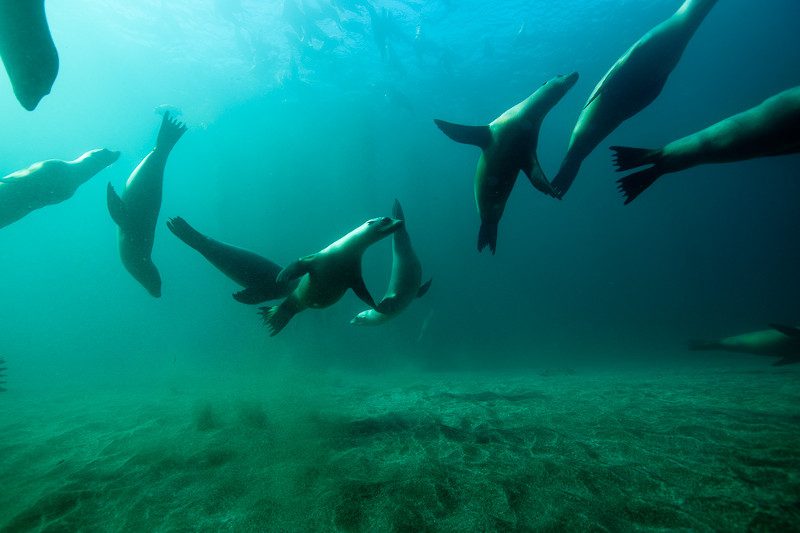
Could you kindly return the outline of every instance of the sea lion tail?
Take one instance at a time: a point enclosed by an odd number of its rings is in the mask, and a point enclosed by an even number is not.
[[[498,223],[482,222],[479,230],[478,241],[478,251],[480,252],[488,245],[493,255],[495,254],[498,227]]]
[[[297,312],[292,307],[285,302],[276,306],[265,306],[259,308],[259,312],[262,317],[263,323],[269,328],[271,337],[277,335],[288,323]]]
[[[163,152],[168,154],[177,142],[187,130],[186,125],[172,117],[169,112],[165,112],[163,116],[162,123],[158,135],[156,143],[156,150]]]
[[[661,151],[657,149],[640,148],[620,146],[611,146],[610,149],[614,152],[612,157],[617,171],[624,171],[650,164],[656,164],[660,158]]]
[[[703,351],[716,350],[721,348],[721,344],[717,341],[697,340],[692,340],[688,342],[688,349],[691,351]]]
[[[205,239],[205,236],[196,230],[181,217],[168,218],[167,226],[172,233],[190,247],[197,249]]]
[[[618,189],[625,197],[624,205],[628,205],[642,193],[654,183],[657,179],[663,175],[663,171],[659,167],[655,166],[634,173],[617,180]]]

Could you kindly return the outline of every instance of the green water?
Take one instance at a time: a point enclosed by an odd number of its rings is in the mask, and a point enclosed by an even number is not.
[[[772,367],[773,358],[687,350],[687,342],[765,329],[771,323],[800,324],[798,155],[699,167],[664,177],[630,206],[623,206],[607,145],[661,146],[800,84],[800,10],[797,0],[719,1],[698,30],[656,102],[615,130],[584,162],[574,186],[561,202],[538,193],[520,175],[499,227],[497,255],[476,252],[479,221],[472,190],[479,149],[451,142],[433,123],[434,118],[475,125],[487,123],[559,73],[580,72],[580,79],[543,121],[537,155],[549,178],[557,172],[575,121],[596,83],[633,42],[675,11],[681,0],[438,0],[374,0],[369,5],[386,9],[395,28],[383,58],[363,0],[298,0],[300,19],[282,2],[251,0],[47,0],[47,15],[60,60],[58,79],[33,113],[21,108],[0,68],[0,177],[48,158],[71,159],[95,147],[121,151],[121,157],[60,204],[43,208],[0,230],[1,369],[0,386],[0,531],[800,531],[800,365]],[[279,335],[271,339],[255,308],[230,297],[241,289],[168,231],[166,218],[179,216],[213,238],[257,252],[282,266],[326,246],[370,218],[390,215],[395,197],[403,203],[408,232],[431,289],[389,324],[361,329],[348,322],[366,306],[350,292],[330,308],[299,313]],[[154,299],[123,269],[105,196],[109,182],[118,190],[156,141],[160,105],[180,112],[189,129],[169,156],[152,258],[163,278],[163,297]],[[378,301],[386,290],[392,259],[390,238],[366,251],[362,269],[368,289]]]

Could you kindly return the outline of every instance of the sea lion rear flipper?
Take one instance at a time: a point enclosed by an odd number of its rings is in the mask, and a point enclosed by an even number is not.
[[[313,254],[299,259],[291,263],[281,270],[277,276],[276,281],[281,284],[287,283],[292,280],[300,277],[309,272],[311,268],[311,266],[316,254]]]
[[[655,166],[629,175],[617,180],[618,189],[625,197],[624,205],[628,205],[657,180],[663,173],[660,168]]]
[[[352,284],[351,288],[358,297],[368,305],[372,308],[380,312],[373,298],[369,292],[366,286],[362,276],[359,275],[357,279]]]
[[[107,206],[112,219],[120,227],[126,227],[128,217],[127,208],[124,202],[115,191],[111,183],[108,183],[107,190]]]
[[[429,279],[429,280],[419,287],[418,291],[416,295],[417,298],[420,298],[426,294],[430,288],[433,279]]]
[[[558,194],[546,177],[537,158],[533,155],[525,168],[522,169],[533,186],[538,190],[549,196],[556,197],[559,195]]]
[[[285,303],[275,306],[267,306],[259,308],[259,312],[265,325],[269,328],[271,337],[277,335],[289,322],[296,312],[292,306]]]
[[[619,146],[609,146],[613,153],[613,161],[617,171],[624,171],[647,165],[654,164],[658,162],[661,156],[661,151],[657,149],[642,148]]]
[[[187,130],[187,126],[174,118],[168,111],[163,114],[162,123],[157,137],[156,146],[156,150],[168,154],[177,142]]]
[[[788,356],[782,358],[775,362],[774,362],[772,366],[784,366],[792,364],[800,363],[800,358],[796,357],[788,357]]]
[[[796,327],[778,324],[770,324],[769,326],[773,329],[789,337],[800,339],[800,328]]]
[[[490,222],[482,221],[479,231],[477,248],[480,253],[488,245],[493,255],[495,254],[498,228],[498,224]]]
[[[263,291],[253,287],[249,287],[236,292],[232,295],[235,300],[241,303],[251,305],[260,303],[270,299]]]
[[[484,149],[490,145],[491,141],[491,132],[489,126],[468,126],[456,124],[437,119],[433,120],[440,130],[453,140],[460,143],[474,145]]]

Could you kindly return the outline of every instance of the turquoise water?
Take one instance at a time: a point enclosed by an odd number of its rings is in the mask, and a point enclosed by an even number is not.
[[[5,73],[0,71],[0,176],[48,158],[72,159],[92,148],[119,150],[122,157],[61,204],[43,208],[0,231],[0,278],[5,326],[0,355],[6,361],[0,403],[0,527],[10,530],[411,530],[593,529],[796,530],[800,506],[797,366],[771,367],[772,358],[686,350],[687,341],[765,329],[769,323],[799,324],[798,155],[697,168],[663,178],[631,206],[622,206],[607,145],[657,146],[707,126],[800,82],[800,43],[795,22],[800,11],[793,0],[719,2],[700,27],[657,101],[613,132],[585,162],[571,193],[562,202],[542,196],[521,177],[507,205],[494,256],[474,250],[478,223],[471,185],[479,150],[451,142],[433,125],[433,117],[470,124],[486,123],[557,74],[578,71],[581,79],[544,120],[537,152],[548,177],[556,172],[577,115],[597,81],[630,44],[677,9],[677,1],[388,2],[390,52],[382,59],[364,2],[307,2],[299,19],[279,1],[142,2],[50,0],[45,7],[61,65],[52,92],[30,113],[16,102]],[[348,323],[365,305],[350,293],[332,308],[302,312],[277,336],[270,339],[255,309],[229,297],[240,288],[166,230],[166,217],[180,216],[210,236],[257,252],[283,265],[326,246],[370,217],[389,216],[394,198],[402,200],[409,233],[432,290],[390,323],[369,330]],[[108,181],[118,189],[152,146],[160,123],[159,105],[179,110],[189,129],[169,157],[153,256],[163,278],[163,297],[154,300],[122,267],[105,198]],[[363,276],[376,299],[383,295],[392,262],[389,239],[367,250]],[[412,46],[419,25],[427,44]]]

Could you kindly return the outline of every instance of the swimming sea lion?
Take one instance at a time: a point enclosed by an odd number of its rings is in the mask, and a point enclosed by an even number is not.
[[[777,366],[782,366],[790,364],[800,363],[800,328],[796,327],[776,324],[770,324],[771,329],[742,334],[713,341],[691,341],[688,348],[695,351],[704,350],[718,350],[732,352],[776,357],[781,358],[772,365]]]
[[[44,0],[0,0],[0,55],[11,82],[16,97],[22,106],[29,111],[34,110],[42,98],[49,93],[58,73],[59,63],[58,53],[52,40],[45,14]]]
[[[97,149],[85,153],[73,161],[49,160],[36,163],[26,169],[17,171],[0,179],[0,229],[20,219],[36,209],[62,202],[73,196],[77,188],[119,158],[119,152],[102,149]]]
[[[662,175],[683,170],[700,164],[732,162],[760,157],[786,155],[800,152],[800,86],[776,94],[755,107],[725,119],[700,131],[670,143],[659,149],[647,149],[612,146],[618,172],[646,165],[652,166],[618,180],[619,188],[626,198],[625,204],[630,203]]]
[[[486,126],[465,126],[449,123],[438,119],[433,121],[443,132],[456,142],[477,145],[482,149],[474,180],[475,197],[481,221],[478,239],[478,251],[488,245],[494,255],[496,247],[497,227],[519,172],[523,171],[535,187],[546,194],[555,195],[554,191],[541,169],[536,153],[540,127],[545,116],[574,84],[578,78],[577,72],[566,76],[557,76],[544,84],[526,99],[505,112]]]
[[[638,40],[611,68],[596,86],[580,114],[572,133],[566,155],[552,184],[561,198],[569,190],[585,158],[611,133],[624,121],[640,112],[656,99],[662,90],[669,76],[679,61],[689,41],[717,0],[685,0],[681,7],[668,19],[655,27]]]
[[[155,229],[162,198],[163,175],[168,156],[176,143],[186,131],[186,125],[171,118],[170,113],[164,113],[156,144],[152,151],[146,156],[134,170],[128,179],[122,197],[117,194],[109,182],[107,189],[107,202],[110,215],[119,228],[119,249],[122,262],[126,269],[153,297],[161,297],[161,277],[151,258]]]
[[[281,331],[295,314],[307,308],[325,308],[337,302],[348,289],[352,289],[356,295],[374,309],[376,305],[363,280],[361,268],[361,261],[364,251],[371,245],[398,230],[403,224],[402,220],[384,217],[371,219],[319,252],[302,258],[290,264],[279,273],[277,281],[282,284],[301,277],[298,287],[279,305],[259,308],[263,320],[270,330],[270,336],[274,336]]]
[[[201,254],[214,266],[233,281],[246,288],[233,294],[234,299],[242,303],[255,304],[274,299],[286,297],[296,286],[298,282],[278,283],[276,279],[282,268],[273,262],[252,252],[218,241],[200,233],[179,216],[168,220],[167,226],[178,238]]]
[[[393,258],[392,271],[388,289],[382,301],[378,304],[377,309],[364,310],[351,320],[351,324],[362,325],[376,325],[386,322],[398,314],[410,304],[415,298],[423,296],[430,289],[431,279],[421,285],[422,271],[420,262],[412,247],[405,223],[401,228],[395,231],[393,235]],[[394,218],[405,222],[405,218],[399,201],[395,200],[392,214]]]

